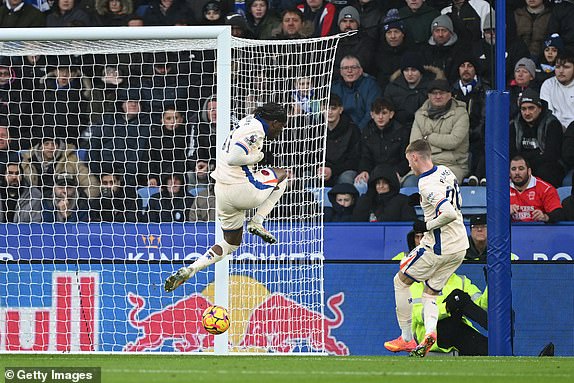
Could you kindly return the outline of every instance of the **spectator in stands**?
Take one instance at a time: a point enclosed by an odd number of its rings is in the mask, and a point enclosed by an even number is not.
[[[214,95],[205,100],[201,109],[198,114],[191,123],[192,127],[191,142],[189,152],[189,156],[191,160],[192,172],[189,176],[189,184],[193,187],[200,185],[207,185],[210,181],[207,174],[215,168],[216,148],[216,135],[217,101]]]
[[[349,222],[353,221],[353,212],[359,197],[359,193],[353,184],[347,183],[339,183],[332,188],[328,193],[328,198],[332,205],[324,208],[324,216],[323,218],[324,222]]]
[[[432,21],[431,28],[431,35],[426,45],[422,46],[422,53],[426,64],[434,66],[442,70],[445,74],[449,82],[454,82],[458,75],[458,70],[456,63],[463,52],[468,56],[469,44],[471,42],[463,40],[455,33],[452,21],[448,15],[440,15]]]
[[[354,56],[358,58],[363,68],[366,73],[373,76],[377,74],[376,68],[374,65],[374,54],[376,50],[377,41],[369,36],[361,27],[361,21],[358,10],[351,6],[347,6],[340,11],[338,17],[338,25],[340,32],[344,32],[357,31],[354,35],[341,39],[338,44],[335,56],[335,65],[339,64],[344,56]]]
[[[7,126],[7,122],[4,118],[0,117],[0,174],[4,174],[5,166],[10,162],[19,162],[19,156],[18,152],[12,150],[11,145],[11,139],[9,134],[9,130]]]
[[[532,175],[532,171],[528,162],[524,157],[517,155],[511,159],[510,166],[510,214],[513,222],[540,222],[551,223],[563,220],[563,212],[559,196],[555,188],[550,184],[537,177]]]
[[[93,126],[90,141],[90,168],[93,173],[100,174],[104,164],[113,166],[116,171],[124,177],[125,184],[129,186],[147,185],[148,181],[146,174],[142,174],[142,164],[148,161],[150,129],[151,122],[148,114],[143,112],[138,89],[129,89],[131,90],[118,92],[117,113],[104,115],[103,124],[99,126]]]
[[[226,18],[226,25],[231,25],[231,34],[235,37],[252,39],[255,38],[253,32],[248,25],[246,19],[242,15],[237,13],[232,13],[234,14],[229,14]]]
[[[221,8],[220,2],[216,0],[209,0],[204,6],[202,10],[202,14],[201,25],[221,25],[225,23],[225,19]]]
[[[390,81],[385,90],[384,94],[384,98],[390,100],[395,107],[395,119],[404,126],[410,128],[414,119],[415,113],[423,104],[427,98],[426,94],[428,85],[433,79],[444,79],[444,72],[438,68],[428,65],[424,65],[424,59],[420,53],[416,52],[406,52],[401,59],[401,67],[390,77]]]
[[[543,47],[544,49],[539,61],[536,73],[536,82],[542,85],[544,81],[555,76],[555,69],[557,56],[564,52],[564,45],[561,37],[557,34],[553,34],[545,39]]]
[[[424,235],[424,232],[421,232],[413,230],[410,230],[407,234],[407,245],[408,251],[404,251],[400,252],[391,259],[393,260],[401,260],[405,257],[416,247],[420,245],[420,242]]]
[[[245,3],[246,11],[245,15],[249,28],[253,31],[255,38],[263,40],[271,39],[273,36],[273,31],[281,22],[281,21],[275,10],[269,8],[268,0],[247,0]]]
[[[530,57],[539,58],[542,53],[543,47],[543,42],[545,38],[548,25],[551,15],[551,9],[545,4],[545,0],[525,0],[525,6],[519,8],[514,11],[514,17],[516,28],[516,35],[525,42],[528,47],[530,53]]]
[[[409,197],[400,193],[400,184],[396,173],[392,167],[384,164],[375,167],[370,174],[367,193],[359,198],[353,214],[354,221],[371,222],[404,221],[415,221],[417,217],[413,206],[409,205]]]
[[[391,9],[385,18],[382,28],[382,35],[377,48],[377,52],[375,58],[375,65],[377,69],[377,79],[379,84],[384,93],[387,85],[390,81],[391,75],[401,68],[401,60],[406,51],[410,48],[405,31],[404,23],[399,18],[397,9]]]
[[[483,82],[481,77],[476,73],[479,73],[478,60],[471,55],[467,56],[461,56],[456,65],[458,69],[458,77],[453,86],[453,98],[457,100],[465,102],[470,124],[469,143],[471,157],[470,160],[470,170],[469,185],[473,186],[486,184],[485,153],[484,149],[485,143],[486,92],[488,88]]]
[[[571,189],[571,195],[562,200],[563,212],[563,220],[570,221],[574,221],[574,186]],[[574,185],[574,173],[573,174],[571,184]]]
[[[145,23],[143,17],[135,15],[133,15],[129,17],[127,21],[127,26],[130,27],[141,27],[145,25]]]
[[[486,214],[478,214],[470,217],[470,234],[468,238],[470,246],[467,250],[465,257],[466,260],[486,261],[487,253],[487,220]]]
[[[143,98],[151,100],[151,111],[162,111],[164,103],[168,102],[174,104],[181,110],[186,110],[188,100],[190,96],[188,90],[190,86],[189,74],[181,73],[178,72],[178,55],[174,52],[156,52],[148,59],[154,64],[151,64],[141,80],[142,91]]]
[[[190,223],[199,221],[204,222],[211,222],[215,221],[216,211],[215,195],[214,188],[215,184],[213,182],[198,190],[190,209],[189,218]],[[205,178],[209,178],[209,172],[206,172]]]
[[[320,101],[316,98],[315,89],[311,76],[302,76],[295,79],[294,90],[292,93],[292,109],[290,115],[297,117],[307,117],[309,121],[305,121],[308,125],[317,123],[321,109]]]
[[[495,80],[494,75],[496,34],[495,21],[495,15],[493,10],[486,15],[482,20],[483,32],[484,36],[477,46],[475,57],[478,57],[480,61],[481,75],[487,84],[493,85]],[[522,39],[517,38],[511,34],[508,27],[506,30],[506,50],[505,54],[506,58],[506,79],[509,83],[513,77],[515,65],[521,58],[529,56],[528,48]]]
[[[510,146],[510,157],[519,154],[527,160],[532,169],[533,174],[556,187],[560,187],[565,174],[561,164],[562,136],[562,127],[560,123],[546,107],[545,103],[540,98],[538,92],[532,89],[526,89],[519,100],[520,112],[511,122],[509,142]]]
[[[78,147],[78,138],[83,127],[87,125],[89,120],[88,101],[83,98],[82,91],[81,73],[79,69],[72,61],[71,56],[54,57],[48,68],[48,71],[42,85],[33,92],[33,121],[36,126],[53,126],[55,134]]]
[[[436,17],[440,15],[439,11],[426,3],[424,0],[405,0],[406,6],[399,9],[399,15],[405,24],[406,32],[416,46],[422,46],[426,44],[430,36],[431,24]]]
[[[56,0],[50,12],[46,18],[46,27],[61,27],[84,26],[91,26],[91,21],[90,17],[75,0]]]
[[[359,0],[355,3],[354,1],[348,1],[349,5],[354,5],[359,12],[359,16],[361,20],[361,27],[371,39],[376,42],[379,40],[380,28],[384,18],[386,10],[381,5],[379,1],[373,0]]]
[[[121,177],[112,173],[102,173],[100,177],[100,198],[93,198],[89,200],[90,212],[90,222],[136,222],[136,219],[138,211],[137,198],[133,188],[126,188],[121,181]]]
[[[334,5],[326,0],[305,0],[297,6],[303,13],[305,22],[310,23],[313,27],[313,37],[323,37],[334,34],[337,30],[337,11],[335,5]]]
[[[20,167],[17,162],[9,162],[4,169],[5,170],[0,189],[0,223],[17,223],[42,222],[42,194],[40,190],[27,184],[21,173]]]
[[[313,33],[310,23],[304,24],[303,13],[297,8],[290,8],[283,11],[281,15],[281,25],[273,31],[273,38],[283,40],[307,38],[309,36]]]
[[[149,6],[143,16],[145,26],[172,26],[182,22],[189,25],[192,25],[197,23],[192,13],[186,5],[184,0],[151,0]]]
[[[42,27],[46,26],[46,19],[43,13],[31,5],[24,3],[24,0],[5,0],[4,5],[0,6],[0,28],[27,28]]]
[[[154,124],[151,129],[149,163],[149,179],[155,179],[155,185],[159,185],[160,176],[163,174],[186,174],[189,169],[187,154],[188,149],[187,145],[191,138],[184,120],[182,113],[172,104],[167,104],[162,114],[162,120],[161,124]]]
[[[87,202],[84,195],[77,188],[78,184],[74,175],[62,173],[55,176],[52,198],[44,199],[43,214],[43,222],[51,223],[56,222],[88,222],[89,218],[89,211]]]
[[[525,57],[519,60],[516,65],[514,71],[514,78],[510,83],[509,87],[510,99],[510,118],[512,119],[519,114],[519,107],[518,102],[520,97],[525,90],[529,88],[532,88],[538,92],[539,88],[535,81],[536,75],[536,66],[533,60]]]
[[[469,119],[465,103],[452,98],[451,87],[447,80],[441,79],[428,84],[428,99],[416,113],[410,136],[410,143],[420,138],[428,141],[432,150],[434,164],[447,166],[456,176],[460,185],[468,174],[469,138]]]
[[[104,114],[115,113],[116,107],[118,90],[122,89],[125,91],[129,88],[128,69],[122,65],[105,65],[101,70],[96,71],[93,81],[93,86],[89,93],[90,107],[90,116],[91,124],[102,124]],[[84,133],[90,132],[88,128]]]
[[[341,79],[335,82],[332,87],[331,91],[339,96],[342,100],[344,109],[361,130],[365,128],[370,119],[370,109],[372,104],[377,97],[381,96],[381,91],[375,79],[369,75],[364,73],[360,60],[356,57],[352,56],[346,56],[341,60],[340,69]]]
[[[542,85],[540,92],[540,97],[548,103],[548,108],[556,117],[560,122],[564,131],[574,122],[574,51],[564,51],[558,57],[556,61],[555,76],[545,81]]]
[[[194,198],[190,195],[186,193],[183,177],[178,174],[166,175],[162,180],[162,186],[160,192],[151,196],[148,207],[148,218],[149,222],[183,222],[187,221]]]
[[[0,56],[0,115],[2,118],[0,125],[10,128],[10,134],[15,139],[18,149],[28,149],[31,144],[31,138],[34,136],[33,131],[42,129],[33,129],[31,121],[31,90],[26,89],[20,68],[11,61],[15,61],[19,58],[3,57]]]
[[[452,2],[452,6],[441,9],[441,13],[448,16],[452,20],[454,28],[452,32],[456,34],[461,40],[472,42],[474,44],[481,40],[482,36],[482,22],[479,10],[474,7],[469,0],[456,0]]]
[[[356,175],[360,156],[360,140],[361,134],[357,126],[344,112],[344,108],[340,97],[331,93],[327,117],[327,136],[325,166],[320,166],[316,168],[317,176],[324,179],[325,185],[330,186],[340,183],[352,183]]]
[[[574,3],[570,0],[558,2],[558,1],[553,2],[551,16],[548,23],[547,30],[547,35],[558,33],[562,38],[564,42],[565,48],[571,51],[574,51]]]
[[[95,0],[95,24],[99,26],[123,26],[128,25],[128,23],[133,16],[134,8],[132,0]]]
[[[94,175],[89,173],[87,166],[78,159],[74,147],[57,138],[48,132],[42,139],[42,141],[36,145],[29,151],[22,153],[22,158],[21,165],[23,174],[30,185],[39,188],[42,192],[45,198],[51,198],[54,179],[60,174],[66,174],[74,178],[74,182],[80,187],[83,194],[90,198],[97,198],[99,195],[99,184],[97,179]]]
[[[372,171],[377,165],[386,164],[392,167],[397,176],[400,178],[407,174],[409,170],[409,166],[404,154],[409,141],[410,130],[409,127],[404,127],[398,122],[394,118],[395,113],[393,104],[385,99],[377,98],[371,108],[371,119],[367,127],[362,133],[360,145],[360,159],[358,167],[359,172],[354,182],[359,184],[363,182],[368,183],[370,178],[369,176]]]

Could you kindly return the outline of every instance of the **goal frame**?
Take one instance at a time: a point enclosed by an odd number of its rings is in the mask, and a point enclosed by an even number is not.
[[[9,28],[3,29],[0,35],[0,44],[21,43],[31,41],[71,41],[78,40],[89,41],[112,40],[152,40],[175,39],[216,39],[215,48],[217,52],[216,69],[217,82],[216,89],[218,103],[216,112],[217,116],[216,126],[217,132],[216,144],[218,153],[230,130],[231,102],[231,26],[146,26],[144,27],[86,27],[64,28]],[[215,303],[224,307],[228,307],[229,301],[229,256],[215,265]],[[214,354],[228,354],[228,332],[215,337]],[[215,237],[216,243],[221,241],[223,237],[219,221],[216,217],[215,224]]]

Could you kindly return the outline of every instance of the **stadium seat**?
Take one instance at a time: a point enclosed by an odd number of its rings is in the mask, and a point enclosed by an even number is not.
[[[562,201],[566,198],[571,195],[572,187],[573,186],[565,186],[557,188],[557,191],[561,201]]]
[[[141,204],[142,208],[146,209],[148,205],[150,197],[154,194],[161,192],[159,187],[142,187],[137,190],[138,195],[141,200]]]
[[[486,214],[487,209],[486,194],[486,187],[480,186],[461,186],[460,189],[462,200],[462,211],[463,215]]]
[[[323,188],[319,187],[317,188],[309,188],[308,191],[312,193],[319,204],[324,203],[324,207],[331,207],[332,205],[328,197],[328,193],[331,189],[331,187],[325,187]]]
[[[191,195],[195,197],[202,191],[208,188],[205,186],[198,186],[200,187],[195,187],[191,188],[187,191],[189,195]]]
[[[409,196],[415,193],[418,193],[418,187],[404,187],[400,189],[400,193],[405,195]]]
[[[88,151],[89,150],[80,148],[76,150],[76,154],[79,160],[85,162],[87,159],[88,155]]]

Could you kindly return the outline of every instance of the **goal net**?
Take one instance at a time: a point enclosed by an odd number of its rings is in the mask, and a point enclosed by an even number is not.
[[[240,352],[349,353],[329,333],[339,319],[341,299],[335,299],[330,310],[324,310],[323,267],[322,180],[316,177],[316,169],[324,163],[326,119],[334,53],[339,37],[286,41],[256,41],[231,38],[224,27],[74,28],[66,31],[28,30],[2,36],[0,44],[0,222],[0,352],[27,351],[70,352]],[[279,239],[277,245],[268,245],[246,233],[243,245],[228,259],[202,271],[172,293],[163,292],[163,280],[173,272],[201,255],[222,235],[215,217],[213,182],[208,176],[217,162],[218,143],[222,143],[230,128],[256,107],[270,101],[285,104],[290,116],[281,139],[267,144],[265,163],[290,170],[289,188],[264,225]],[[228,307],[232,324],[227,334],[211,336],[201,326],[202,310],[215,303]]]

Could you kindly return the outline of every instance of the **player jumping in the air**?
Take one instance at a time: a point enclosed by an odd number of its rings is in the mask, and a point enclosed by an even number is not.
[[[396,339],[384,343],[385,347],[392,352],[407,351],[412,356],[424,357],[437,340],[436,329],[439,310],[436,303],[437,297],[453,272],[459,267],[463,260],[469,244],[460,208],[462,202],[456,177],[447,167],[441,165],[437,166],[432,163],[430,146],[426,140],[418,139],[409,144],[406,150],[406,157],[413,172],[419,176],[418,186],[420,195],[420,203],[424,213],[425,221],[417,221],[414,225],[415,232],[425,232],[421,242],[400,264],[400,269],[394,278],[394,284],[397,318],[402,334]],[[412,334],[412,301],[410,286],[415,282],[421,282],[425,285],[422,297],[423,311],[426,335],[417,346]]]
[[[286,190],[287,174],[284,169],[266,167],[255,172],[253,166],[262,160],[264,156],[262,149],[264,139],[273,140],[280,136],[287,121],[287,113],[281,105],[274,103],[267,103],[238,122],[238,127],[232,130],[226,140],[212,177],[216,180],[215,189],[217,214],[220,221],[224,239],[213,246],[190,266],[182,268],[167,278],[164,288],[167,292],[171,292],[199,271],[216,262],[235,251],[241,244],[246,211],[257,207],[256,215],[247,223],[247,231],[262,238],[265,242],[273,244],[277,242],[276,238],[263,227],[262,223]]]

